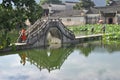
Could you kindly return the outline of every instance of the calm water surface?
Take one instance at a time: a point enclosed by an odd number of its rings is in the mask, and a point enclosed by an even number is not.
[[[120,45],[105,45],[94,42],[95,43],[91,43],[79,44],[75,46],[53,49],[47,48],[49,49],[36,49],[21,51],[6,53],[1,53],[0,56],[0,80],[120,80]]]

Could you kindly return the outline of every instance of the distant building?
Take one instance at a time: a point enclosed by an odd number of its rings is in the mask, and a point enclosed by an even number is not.
[[[94,22],[95,24],[95,21],[99,20],[103,20],[104,23],[109,24],[120,24],[120,1],[112,1],[114,2],[110,2],[110,4],[104,7],[98,7],[90,8],[88,12],[87,13],[87,19],[86,23],[92,23],[90,22],[91,20],[93,24]]]
[[[53,4],[50,5],[48,11],[49,9],[49,13],[51,13],[52,18],[53,17],[59,17],[65,25],[74,25],[89,24],[95,24],[99,22],[100,19],[101,21],[102,19],[103,23],[110,24],[120,24],[120,1],[115,1],[111,0],[113,1],[109,3],[110,4],[104,7],[92,7],[88,9],[90,10],[74,10],[73,7],[76,3],[68,2],[70,3],[66,2],[66,3],[61,5]]]
[[[59,13],[52,14],[51,16],[54,17],[59,17],[62,21],[64,25],[77,25],[86,24],[86,19],[85,15],[86,15],[84,11],[80,10],[65,10],[67,11],[63,11]]]
[[[74,7],[77,2],[73,2],[67,1],[65,3],[59,4],[47,4],[41,5],[44,10],[44,12],[43,16],[48,16],[48,14],[52,14],[57,13],[63,11],[69,10],[73,10],[73,5]]]

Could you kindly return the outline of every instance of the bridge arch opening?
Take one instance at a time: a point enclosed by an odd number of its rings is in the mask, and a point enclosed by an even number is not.
[[[51,27],[48,32],[47,35],[46,39],[47,37],[47,43],[49,46],[55,44],[61,44],[62,42],[62,32],[61,34],[60,29],[59,31],[57,27]]]

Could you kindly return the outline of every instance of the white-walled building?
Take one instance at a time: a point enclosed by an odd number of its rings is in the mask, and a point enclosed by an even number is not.
[[[89,8],[89,10],[74,10],[73,7],[74,6],[75,4],[74,2],[74,5],[73,4],[72,2],[71,6],[70,4],[70,3],[63,4],[64,5],[59,5],[53,4],[49,7],[52,8],[48,10],[51,11],[52,11],[50,16],[55,17],[59,17],[65,25],[75,25],[90,24],[97,24],[99,20],[103,20],[103,23],[110,24],[120,24],[120,1],[112,1],[108,6],[102,7],[97,7]],[[69,4],[72,8],[69,7],[70,8],[66,8],[69,6],[67,5]]]

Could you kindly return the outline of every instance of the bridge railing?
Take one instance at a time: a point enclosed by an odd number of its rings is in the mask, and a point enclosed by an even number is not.
[[[37,27],[42,25],[43,21],[42,22],[39,18],[37,21],[26,30],[26,34],[28,34],[35,30],[36,28],[37,30]]]
[[[39,35],[39,36],[43,36],[45,32],[44,29],[49,22],[47,21],[45,22],[40,26],[42,27],[40,27],[36,30],[33,32],[29,34],[27,40],[28,38],[27,42],[28,44],[30,39],[30,44],[33,44],[38,41],[37,37],[38,39],[38,33]]]
[[[43,19],[43,21],[39,19],[37,21],[26,30],[26,35],[28,38],[28,35],[33,33],[37,30],[44,25],[45,21]],[[20,34],[17,40],[17,42],[21,42],[21,35],[23,34]]]
[[[41,26],[37,27],[39,28],[28,35],[33,35],[37,33],[37,32],[41,32],[42,29],[46,26],[47,22],[48,21],[44,22]]]
[[[64,25],[59,18],[59,25],[63,27],[65,31],[65,35],[67,36],[68,34],[70,38],[74,39],[75,37],[74,33],[66,27]]]
[[[41,20],[39,18],[37,21],[26,30],[26,35],[27,35],[40,24],[41,24]],[[21,32],[17,40],[17,42],[21,42],[21,34],[22,36]]]
[[[26,31],[27,32],[31,30],[33,27],[34,29],[34,26],[38,24],[39,21],[40,23],[40,19],[38,19],[34,24],[29,27],[28,28]]]
[[[42,26],[43,28],[43,26],[48,19],[49,18],[42,18],[41,20],[39,19],[32,25],[34,26],[29,27],[31,28],[27,30],[27,34],[29,31],[29,34],[35,31],[35,30],[39,30]]]

